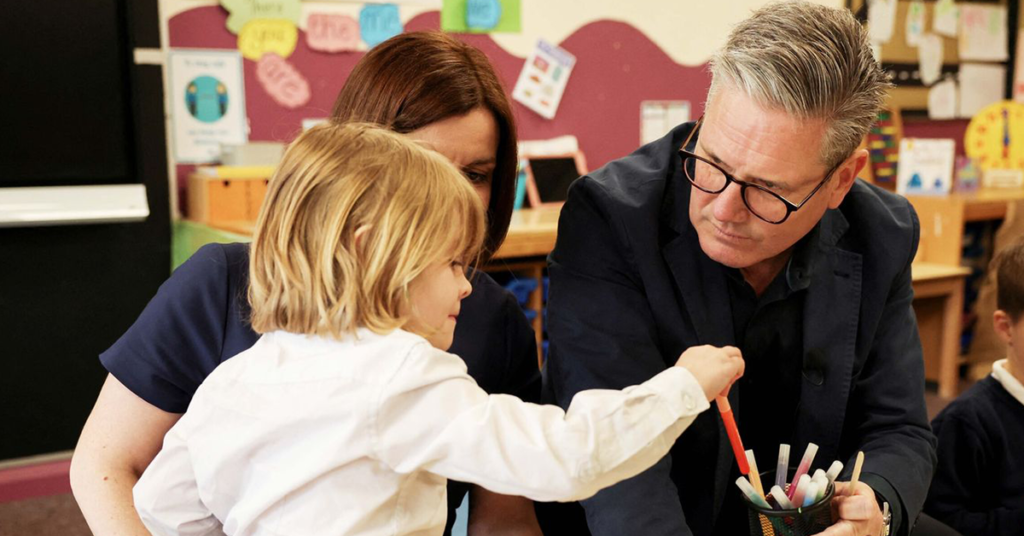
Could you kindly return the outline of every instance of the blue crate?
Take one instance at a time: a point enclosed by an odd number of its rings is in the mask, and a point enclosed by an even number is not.
[[[521,306],[525,305],[527,302],[531,293],[537,289],[538,283],[536,279],[530,278],[526,278],[522,279],[514,279],[508,282],[504,287],[514,295]]]

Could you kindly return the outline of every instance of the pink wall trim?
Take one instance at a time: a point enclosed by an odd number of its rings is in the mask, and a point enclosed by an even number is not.
[[[61,461],[42,463],[0,470],[0,503],[10,502],[45,496],[70,493],[71,489],[69,477],[70,459]]]

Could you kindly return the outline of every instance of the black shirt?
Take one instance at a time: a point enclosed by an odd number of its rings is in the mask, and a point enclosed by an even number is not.
[[[739,270],[725,267],[735,340],[743,355],[746,365],[745,374],[733,388],[738,390],[739,402],[733,409],[745,448],[754,451],[759,472],[774,471],[779,445],[791,443],[800,396],[803,349],[803,304],[809,282],[817,233],[816,228],[797,243],[786,266],[771,282],[760,297],[746,281]],[[736,486],[730,486],[715,528],[715,535],[745,534],[747,530],[747,509]],[[801,456],[803,447],[793,445],[791,456]],[[731,481],[740,476],[738,467],[733,465]],[[761,479],[766,492],[771,484],[767,480]]]

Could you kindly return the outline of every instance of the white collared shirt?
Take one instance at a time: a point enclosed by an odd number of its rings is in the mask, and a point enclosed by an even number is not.
[[[510,395],[488,395],[473,382],[461,358],[432,348],[423,338],[400,330],[384,336],[362,330],[343,341],[277,332],[264,335],[255,346],[220,365],[198,389],[185,416],[167,433],[163,447],[134,489],[136,506],[146,527],[155,534],[309,535],[441,535],[446,521],[446,478],[473,483],[498,493],[523,496],[542,501],[583,499],[610,485],[640,473],[665,456],[683,430],[709,405],[696,379],[684,368],[671,367],[643,384],[620,391],[596,390],[577,393],[568,410],[526,403]]]
[[[1020,403],[1024,405],[1024,386],[1006,367],[1007,359],[1002,359],[993,363],[993,368],[992,375],[1004,388],[1012,396]]]

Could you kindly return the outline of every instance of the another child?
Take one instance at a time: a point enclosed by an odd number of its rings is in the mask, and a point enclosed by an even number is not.
[[[528,404],[508,395],[486,395],[467,374],[464,362],[448,353],[462,300],[472,291],[464,272],[477,256],[484,236],[484,210],[471,185],[443,158],[396,134],[368,125],[324,124],[305,132],[292,144],[272,179],[251,249],[250,290],[253,329],[264,334],[255,346],[220,365],[198,389],[184,417],[168,432],[162,449],[134,488],[136,506],[145,525],[156,534],[302,534],[442,534],[446,519],[445,484],[447,477],[477,484],[496,492],[547,501],[582,499],[650,467],[662,457],[712,397],[727,389],[744,369],[736,348],[689,348],[675,365],[643,384],[620,391],[585,391],[575,396],[569,409]]]
[[[994,362],[992,375],[980,381],[941,412],[932,423],[938,442],[938,464],[924,511],[967,536],[1024,535],[1024,239],[1000,254],[993,263],[997,271],[997,309],[993,315],[996,333],[1007,345],[1006,359]]]

